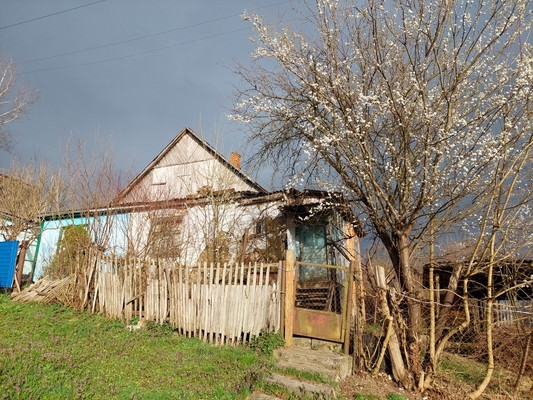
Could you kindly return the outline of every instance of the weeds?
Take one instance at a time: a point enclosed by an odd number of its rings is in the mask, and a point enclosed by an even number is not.
[[[354,400],[379,400],[379,397],[375,395],[371,394],[363,394],[359,393],[354,395]]]
[[[405,396],[395,393],[391,393],[386,396],[386,399],[389,400],[407,400]]]
[[[250,342],[250,348],[261,354],[268,356],[272,356],[275,349],[284,346],[285,342],[283,336],[278,332],[270,332],[263,329],[259,335],[252,338]]]

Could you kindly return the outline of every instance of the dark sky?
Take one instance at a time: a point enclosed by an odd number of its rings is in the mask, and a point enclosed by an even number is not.
[[[26,116],[8,126],[15,143],[15,155],[24,161],[31,159],[46,160],[53,165],[61,160],[67,140],[76,141],[79,137],[89,146],[94,145],[97,134],[101,143],[110,144],[121,168],[129,169],[133,164],[136,173],[142,170],[186,125],[202,136],[227,157],[231,151],[243,152],[245,137],[225,116],[232,104],[233,86],[240,81],[232,72],[236,60],[247,64],[253,49],[249,39],[253,32],[249,24],[241,19],[243,11],[255,11],[271,22],[277,22],[280,16],[287,18],[297,1],[265,0],[145,0],[86,0],[82,1],[40,0],[0,0],[0,58],[17,63],[17,84],[34,88],[39,97]],[[13,155],[0,151],[0,168],[8,168]],[[268,183],[258,176],[259,183],[268,187]]]

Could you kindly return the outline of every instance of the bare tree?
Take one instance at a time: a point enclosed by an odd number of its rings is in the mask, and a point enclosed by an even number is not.
[[[104,251],[109,249],[113,244],[112,232],[116,230],[113,226],[119,222],[114,213],[114,206],[113,201],[123,188],[130,177],[129,170],[118,168],[112,145],[102,141],[98,134],[94,137],[94,143],[90,145],[80,139],[73,143],[67,142],[65,157],[65,165],[68,178],[68,194],[69,202],[67,211],[72,215],[76,214],[86,219],[93,245]]]
[[[525,1],[488,1],[468,2],[444,0],[423,1],[387,0],[346,1],[316,0],[316,8],[309,6],[303,14],[301,29],[296,31],[294,22],[276,28],[265,24],[258,15],[246,16],[255,31],[255,50],[251,67],[239,65],[236,72],[242,77],[243,87],[237,91],[233,118],[246,124],[258,149],[257,157],[265,162],[273,160],[293,178],[292,184],[319,185],[328,189],[345,191],[366,218],[369,226],[387,250],[401,287],[401,304],[407,309],[402,354],[407,373],[394,377],[407,387],[425,387],[425,368],[420,358],[422,285],[416,278],[412,256],[421,239],[431,231],[435,234],[455,224],[477,208],[476,197],[494,163],[530,128],[530,55],[523,41],[530,29]]]
[[[113,201],[123,188],[124,180],[128,178],[127,173],[117,167],[111,144],[102,142],[97,134],[95,140],[90,146],[82,140],[67,143],[64,157],[66,181],[64,192],[66,198],[61,213],[45,224],[45,228],[58,230],[59,237],[59,246],[49,246],[41,251],[47,259],[47,263],[44,267],[45,274],[55,278],[68,276],[72,279],[71,290],[64,297],[74,307],[84,307],[95,283],[95,255],[123,251],[124,242],[123,237],[129,221],[114,205]]]
[[[54,171],[44,163],[38,164],[21,164],[14,162],[9,169],[3,171],[0,177],[0,210],[3,215],[0,219],[0,230],[4,240],[16,240],[21,237],[25,241],[32,241],[39,235],[40,226],[45,214],[56,212],[65,204],[63,177],[59,171]]]
[[[45,215],[58,212],[64,204],[64,184],[63,177],[59,171],[54,171],[44,163],[36,164],[20,164],[14,161],[9,168],[0,174],[0,234],[3,240],[16,240],[20,242],[19,261],[16,269],[15,280],[18,290],[22,282],[25,255],[27,250],[41,233],[41,224],[45,219]]]
[[[9,151],[12,147],[12,142],[10,134],[6,129],[6,125],[18,118],[25,112],[27,108],[35,99],[35,92],[22,87],[18,92],[15,87],[15,64],[11,61],[6,62],[0,59],[0,150]]]

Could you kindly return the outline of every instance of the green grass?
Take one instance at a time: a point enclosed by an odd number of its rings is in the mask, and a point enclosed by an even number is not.
[[[484,379],[486,372],[486,364],[450,353],[445,353],[441,358],[439,364],[439,372],[448,375],[451,379],[463,382],[473,387],[478,386]],[[506,371],[496,368],[493,373],[491,381],[485,393],[487,394],[494,393],[511,393],[513,389],[509,385],[510,382],[514,381]]]
[[[11,301],[7,295],[0,295],[0,399],[70,399],[77,398],[106,399],[243,399],[249,394],[269,363],[269,358],[249,348],[242,346],[212,346],[199,340],[180,337],[171,331],[168,326],[148,325],[146,329],[130,332],[118,321],[103,316],[77,312],[71,309],[59,306],[47,306],[34,303],[22,304]]]

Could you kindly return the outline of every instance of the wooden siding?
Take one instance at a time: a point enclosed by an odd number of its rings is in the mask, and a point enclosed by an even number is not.
[[[262,188],[229,162],[207,143],[188,129],[184,129],[145,169],[126,189],[120,197],[119,203],[123,204],[176,199],[198,194],[202,188],[209,187],[215,191],[228,190],[233,190],[237,192],[264,192]]]

